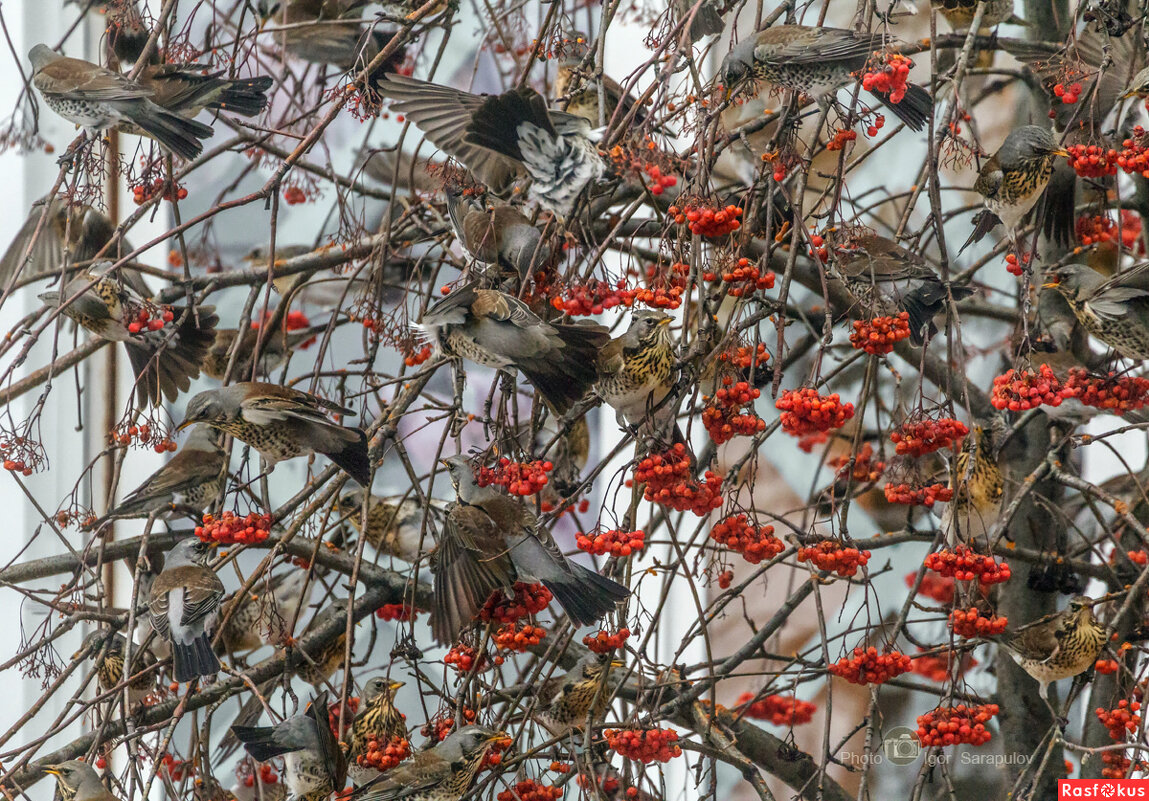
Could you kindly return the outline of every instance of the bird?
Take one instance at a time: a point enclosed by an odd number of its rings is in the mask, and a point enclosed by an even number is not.
[[[252,376],[252,363],[257,343],[261,344],[257,375],[266,376],[283,366],[296,347],[306,347],[309,340],[316,336],[314,329],[309,326],[295,330],[287,330],[281,323],[265,332],[260,342],[260,329],[255,327],[216,329],[214,342],[208,351],[200,370],[207,376],[220,381],[224,380],[236,338],[241,335],[232,376],[246,378]]]
[[[247,117],[254,117],[264,111],[268,104],[267,92],[274,83],[270,76],[258,76],[250,78],[222,78],[223,71],[206,72],[206,65],[178,63],[151,64],[142,70],[138,78],[139,83],[151,91],[151,100],[163,108],[187,118],[192,118],[205,109],[225,111]]]
[[[367,24],[361,19],[363,8],[370,4],[365,0],[260,0],[258,4],[263,24],[274,18],[276,27],[273,31],[275,40],[287,54],[308,62],[333,65],[343,70],[365,67],[388,45],[395,35],[393,31],[384,31]],[[396,70],[402,63],[406,55],[404,47],[399,47],[376,73]]]
[[[822,105],[832,102],[836,90],[855,78],[855,74],[864,68],[874,52],[881,50],[891,42],[881,34],[862,33],[853,30],[795,25],[776,25],[764,29],[737,44],[723,60],[718,74],[728,95],[755,78],[812,96]],[[898,103],[890,103],[889,96],[875,93],[876,97],[913,131],[924,129],[932,109],[932,99],[922,87],[908,83],[904,98]]]
[[[1066,609],[1045,621],[1002,636],[998,639],[1018,665],[1040,684],[1039,695],[1048,704],[1048,686],[1051,682],[1076,676],[1092,667],[1101,653],[1106,643],[1105,627],[1098,622],[1092,611],[1093,599],[1082,594],[1071,598]]]
[[[995,445],[998,435],[992,428],[1005,425],[999,417],[990,424],[975,421],[972,430],[973,437],[968,438],[954,462],[950,483],[953,495],[942,516],[941,526],[949,546],[960,544],[970,545],[987,543],[987,536],[1000,516],[1004,491],[1004,479]]]
[[[722,33],[726,27],[719,11],[720,3],[715,0],[671,0],[670,7],[673,12],[673,19],[678,20],[693,14],[688,27],[688,36],[692,44],[708,35]]]
[[[271,469],[280,461],[319,452],[324,454],[362,486],[368,486],[371,478],[371,467],[367,450],[367,438],[363,429],[343,426],[328,420],[326,412],[353,415],[353,411],[317,396],[287,387],[259,382],[241,382],[226,387],[200,392],[189,401],[185,415],[177,430],[198,422],[222,431],[251,446],[260,453]]]
[[[132,68],[143,53],[151,32],[135,0],[108,0],[102,3],[94,3],[89,6],[102,5],[105,18],[105,35],[108,47],[122,68]],[[157,51],[153,50],[153,57],[157,56]]]
[[[106,340],[124,343],[136,380],[136,395],[139,405],[159,405],[164,397],[173,402],[180,393],[189,389],[191,379],[198,378],[200,366],[214,338],[214,329],[218,319],[213,306],[186,307],[179,305],[159,306],[141,297],[110,274],[102,275],[111,264],[102,262],[93,265],[94,273],[82,273],[71,279],[61,290],[41,293],[39,297],[48,307],[55,308],[87,330]]]
[[[457,187],[449,186],[445,190],[448,215],[460,245],[475,260],[513,270],[523,282],[530,278],[535,269],[545,264],[551,257],[550,247],[543,241],[542,232],[515,206],[503,202],[482,203]]]
[[[931,6],[944,16],[953,28],[967,28],[973,21],[979,0],[931,0]],[[1014,0],[986,0],[981,23],[986,29],[1004,23],[1013,24],[1022,22],[1014,15]]]
[[[221,666],[211,647],[210,630],[216,621],[224,594],[223,582],[207,564],[214,544],[191,537],[179,541],[167,556],[164,570],[154,579],[148,604],[152,625],[160,637],[171,644],[175,681],[183,683],[201,677],[214,676]]]
[[[288,798],[297,801],[325,801],[331,793],[344,789],[347,772],[347,763],[328,721],[328,694],[324,691],[313,697],[304,712],[271,727],[232,726],[231,730],[251,757],[261,762],[280,756],[284,756],[284,780],[288,789]]]
[[[850,292],[870,314],[887,315],[905,311],[909,316],[911,342],[920,346],[938,330],[932,320],[947,309],[947,298],[951,294],[956,302],[975,293],[972,287],[948,285],[939,278],[924,258],[889,239],[868,231],[846,233],[836,230],[826,233],[835,257],[833,263]]]
[[[114,237],[117,227],[105,214],[89,205],[63,196],[48,196],[33,203],[28,217],[0,259],[0,285],[6,285],[18,273],[21,283],[45,276],[59,274],[63,268],[92,261]],[[138,271],[129,267],[120,267],[115,271],[129,287],[141,297],[150,297],[152,292]],[[109,258],[118,258],[120,252],[129,252],[133,249],[121,238],[117,247],[107,254]],[[66,280],[70,280],[77,270],[65,270]]]
[[[485,756],[496,743],[506,737],[506,733],[471,724],[456,730],[435,746],[416,753],[413,758],[392,768],[362,789],[356,798],[361,801],[460,801],[470,788]]]
[[[118,632],[96,629],[85,637],[80,647],[71,657],[73,661],[86,655],[93,658],[100,689],[104,692],[109,692],[121,685],[125,678],[125,654],[127,642],[124,636]],[[155,688],[156,674],[154,667],[157,662],[151,651],[135,645],[132,650],[133,664],[126,675],[135,677],[128,682],[127,689],[129,704],[133,706],[141,702]]]
[[[634,313],[625,333],[611,340],[600,352],[597,360],[599,377],[594,387],[596,394],[615,410],[620,426],[637,425],[652,420],[659,430],[675,418],[676,410],[672,405],[662,403],[675,384],[677,360],[669,327],[674,318],[661,310],[643,310]]]
[[[348,740],[348,775],[356,785],[361,785],[380,775],[380,771],[366,765],[359,765],[360,757],[366,757],[372,739],[381,749],[394,739],[407,739],[407,728],[404,715],[394,706],[394,695],[403,686],[404,682],[381,677],[373,677],[365,686],[360,707],[351,723]]]
[[[630,595],[627,588],[566,558],[549,532],[540,526],[537,517],[523,504],[499,492],[494,486],[479,487],[468,459],[459,455],[443,460],[458,499],[449,509],[447,522],[431,562],[433,577],[432,632],[441,643],[454,642],[495,591],[509,592],[516,581],[540,583],[550,590],[576,626],[591,624],[614,610],[616,605]]]
[[[1146,283],[1147,270],[1145,265],[1118,273],[1108,279],[1085,265],[1072,263],[1058,266],[1046,273],[1045,288],[1054,288],[1065,298],[1082,328],[1111,348],[1121,357],[1136,360],[1149,359],[1149,287]]]
[[[186,160],[194,160],[202,151],[202,140],[211,137],[215,131],[209,126],[166,109],[152,100],[153,90],[118,73],[86,61],[60,55],[44,44],[36,44],[28,54],[33,68],[32,84],[40,93],[47,105],[59,115],[89,131],[103,130],[121,124],[129,124],[157,141],[170,152]]]
[[[226,484],[226,454],[219,444],[217,433],[204,425],[194,427],[187,441],[177,454],[119,502],[104,518],[144,516],[163,511],[173,511],[179,508],[201,512],[222,495]]]
[[[596,361],[598,352],[609,340],[609,333],[602,326],[545,322],[520,300],[500,291],[480,288],[473,282],[456,289],[424,312],[420,321],[421,328],[444,355],[466,359],[481,365],[503,370],[518,369],[557,415],[562,415],[587,394],[597,378]]]
[[[434,532],[441,531],[446,519],[447,502],[429,497],[425,506],[417,498],[406,496],[380,497],[371,495],[368,507],[366,533],[362,528],[362,511],[365,493],[355,490],[340,497],[338,510],[365,538],[368,543],[380,553],[396,557],[414,565],[434,542]]]
[[[587,184],[604,176],[606,165],[595,144],[596,138],[587,119],[565,112],[549,110],[542,95],[527,87],[518,87],[498,95],[478,95],[441,85],[397,75],[388,75],[378,81],[378,92],[393,101],[391,108],[413,122],[437,148],[458,159],[472,174],[499,195],[505,192],[516,178],[531,177],[530,197],[542,206],[565,219]]]
[[[91,765],[79,760],[70,760],[57,764],[50,764],[42,767],[43,772],[56,776],[56,801],[117,801],[116,797],[103,785],[99,775]]]
[[[292,569],[272,576],[267,582],[257,582],[247,594],[236,596],[223,604],[220,616],[224,623],[218,639],[218,653],[232,655],[256,650],[266,644],[280,645],[289,633],[286,627],[294,621],[300,608],[308,602],[314,584],[307,570]]]
[[[588,720],[592,725],[603,718],[616,688],[611,686],[614,671],[625,666],[622,661],[610,659],[591,652],[583,656],[565,675],[552,677],[542,683],[538,692],[541,712],[545,721],[556,731],[561,732],[587,725]]]
[[[973,188],[982,196],[985,207],[1004,224],[1011,238],[1015,238],[1024,217],[1039,201],[1053,173],[1055,156],[1068,156],[1067,152],[1056,143],[1049,129],[1038,125],[1020,126],[1010,132],[1000,147],[981,167]]]
[[[598,76],[585,74],[584,63],[593,71],[595,65],[587,60],[592,48],[585,34],[574,32],[564,37],[564,45],[557,61],[557,68],[551,91],[553,99],[560,103],[565,112],[584,118],[593,128],[603,124],[609,125],[618,112],[620,120],[629,115],[637,101],[614,79],[605,75]],[[644,109],[640,108],[633,117],[633,123],[642,123],[647,116]],[[600,124],[600,89],[601,88],[602,112]]]

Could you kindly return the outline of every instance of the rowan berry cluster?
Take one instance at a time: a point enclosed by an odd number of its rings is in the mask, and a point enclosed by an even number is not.
[[[724,590],[729,588],[732,584],[734,577],[734,571],[727,569],[718,574],[717,579],[717,583],[720,589]]]
[[[1145,130],[1138,125],[1133,132],[1133,136],[1124,140],[1120,151],[1100,145],[1070,145],[1065,148],[1069,155],[1068,160],[1070,165],[1079,176],[1094,178],[1115,175],[1119,169],[1129,174],[1139,174],[1143,177],[1149,177],[1149,149],[1143,143],[1145,139]]]
[[[497,768],[502,764],[503,753],[514,741],[508,737],[496,740],[491,743],[479,767],[479,771],[492,770]]]
[[[558,801],[563,795],[564,791],[561,786],[556,786],[541,784],[532,779],[528,779],[516,783],[511,789],[499,792],[496,797],[497,801]]]
[[[446,709],[441,709],[433,715],[429,721],[420,728],[421,735],[432,742],[441,742],[456,728],[455,706]],[[462,710],[462,725],[468,725],[474,723],[477,716],[474,709],[464,706]]]
[[[604,555],[608,554],[615,557],[626,557],[639,552],[643,549],[645,535],[643,531],[606,530],[601,532],[579,533],[576,538],[576,546],[581,550],[596,555]]]
[[[1140,238],[1142,225],[1140,216],[1132,210],[1122,208],[1118,222],[1107,215],[1085,215],[1078,218],[1075,224],[1075,233],[1078,240],[1083,246],[1100,245],[1111,245],[1115,247],[1119,239],[1123,249],[1141,253],[1143,249]]]
[[[601,630],[594,634],[584,636],[583,642],[591,652],[599,654],[606,654],[623,648],[631,633],[628,628],[621,628],[617,632],[611,633],[605,630]]]
[[[833,572],[842,577],[853,577],[859,568],[867,564],[871,556],[871,551],[844,546],[839,541],[826,539],[811,546],[803,546],[798,550],[797,557],[798,562],[811,561],[818,569]]]
[[[1100,707],[1096,708],[1095,713],[1113,741],[1119,743],[1125,742],[1127,734],[1137,734],[1141,725],[1141,717],[1138,713],[1141,706],[1140,701],[1121,700],[1115,708],[1108,710]],[[1124,778],[1133,766],[1132,761],[1121,751],[1105,751],[1102,755],[1102,761],[1105,766],[1102,770],[1102,776],[1106,778]]]
[[[862,85],[864,89],[885,96],[889,103],[898,104],[904,97],[907,90],[908,75],[913,63],[910,59],[903,55],[894,53],[886,56],[880,65],[871,66],[862,77]]]
[[[493,636],[492,640],[497,649],[519,653],[525,652],[528,648],[538,645],[546,637],[546,632],[543,628],[527,623],[520,625],[513,623],[509,623],[500,628]]]
[[[776,408],[782,411],[781,424],[784,431],[794,436],[800,436],[815,432],[824,432],[840,427],[854,415],[854,406],[850,403],[843,404],[838,393],[821,397],[814,388],[806,387],[782,392],[776,403]]]
[[[375,616],[379,619],[386,621],[406,622],[412,620],[417,612],[415,608],[408,604],[398,604],[388,603],[375,610]]]
[[[601,314],[606,310],[619,306],[631,307],[635,300],[635,292],[627,288],[625,279],[620,279],[613,285],[608,282],[590,278],[586,283],[567,286],[562,292],[551,299],[551,304],[554,308],[571,316],[585,316],[595,314]]]
[[[722,504],[722,479],[711,471],[706,471],[701,483],[692,477],[691,460],[685,444],[678,443],[664,453],[648,455],[636,465],[633,481],[645,484],[644,495],[645,500],[667,506],[678,511],[691,511],[700,517],[708,514]]]
[[[983,745],[992,738],[985,724],[997,714],[1000,708],[995,704],[990,704],[967,706],[963,704],[953,707],[939,707],[917,718],[917,736],[921,745],[927,747],[966,744],[977,746]]]
[[[1053,94],[1064,104],[1071,105],[1076,103],[1082,91],[1082,84],[1075,82],[1067,86],[1059,82],[1053,86]]]
[[[959,676],[979,663],[968,652],[964,654],[956,654],[950,650],[939,654],[920,655],[913,658],[912,672],[936,682],[944,682],[948,680],[953,664],[953,659],[957,656],[958,660],[957,671]]]
[[[926,572],[919,586],[918,593],[943,604],[948,604],[953,601],[955,592],[955,582],[952,576],[941,576],[932,572]],[[912,587],[916,579],[916,572],[911,572],[905,575],[905,582],[907,587]]]
[[[739,229],[743,212],[741,206],[729,205],[721,209],[702,205],[688,204],[683,207],[672,206],[668,209],[668,213],[678,225],[687,224],[693,234],[711,238],[723,236]]]
[[[992,405],[999,410],[1007,409],[1013,412],[1026,411],[1042,405],[1059,406],[1063,399],[1061,393],[1062,385],[1048,365],[1042,363],[1038,373],[1028,370],[1022,371],[1011,369],[1005,373],[994,378],[990,401]]]
[[[1006,268],[1009,273],[1018,277],[1022,276],[1030,264],[1032,257],[1032,253],[1023,253],[1019,261],[1019,255],[1015,252],[1010,252],[1005,256]]]
[[[306,202],[310,199],[303,187],[296,185],[292,185],[285,188],[283,194],[283,199],[287,205],[298,205]]]
[[[767,721],[775,725],[799,725],[809,723],[817,709],[815,704],[794,697],[772,694],[755,701],[754,693],[744,693],[738,698],[737,705],[745,717]]]
[[[279,777],[272,765],[268,763],[261,763],[258,767],[258,773],[251,768],[251,764],[249,760],[241,760],[237,769],[237,776],[244,786],[248,788],[253,788],[258,778],[259,784],[271,786],[278,783]],[[240,768],[246,766],[246,770],[242,771],[242,776]]]
[[[713,401],[706,395],[703,400],[707,403],[702,413],[703,424],[713,442],[717,445],[723,444],[736,436],[751,436],[766,429],[766,422],[752,412],[752,404],[761,395],[760,390],[744,381],[735,383],[729,375],[723,378],[724,386],[716,391]],[[743,407],[750,406],[749,410],[743,412]]]
[[[855,141],[857,137],[857,133],[851,129],[840,129],[835,132],[833,137],[829,140],[826,146],[827,151],[835,152],[844,149],[847,143]]]
[[[29,476],[44,463],[43,447],[37,442],[26,436],[10,435],[0,438],[0,457],[3,461],[3,468],[8,471]]]
[[[499,624],[508,624],[538,613],[546,609],[553,597],[551,591],[541,584],[533,584],[522,582],[515,582],[513,586],[513,596],[508,598],[501,589],[493,592],[477,615],[478,620]]]
[[[139,206],[158,197],[169,202],[186,199],[188,195],[187,189],[174,182],[169,182],[165,178],[157,177],[150,184],[145,181],[132,186],[134,204]]]
[[[210,514],[205,514],[202,519],[202,525],[195,528],[195,535],[205,542],[214,542],[225,545],[234,544],[252,545],[264,542],[269,537],[272,520],[272,515],[251,513],[241,517],[230,511],[226,511],[218,518]]]
[[[890,353],[897,342],[911,337],[908,312],[902,312],[895,316],[881,316],[865,321],[856,319],[853,323],[853,330],[849,338],[852,347],[873,355],[884,355]]]
[[[948,576],[960,581],[967,581],[978,579],[982,584],[989,585],[1006,581],[1011,577],[1011,570],[1007,562],[997,563],[992,556],[975,553],[969,546],[959,545],[952,550],[942,550],[929,554],[925,560],[925,566],[943,576]]]
[[[152,309],[141,306],[127,319],[126,326],[129,333],[136,334],[143,332],[153,332],[161,330],[167,323],[174,321],[174,312],[170,309]]]
[[[710,534],[711,539],[742,555],[747,562],[756,564],[773,558],[785,550],[784,542],[774,535],[774,527],[769,525],[759,526],[751,524],[745,514],[727,516],[714,526]]]
[[[130,445],[133,441],[142,446],[150,445],[156,453],[173,452],[177,451],[177,445],[173,439],[162,434],[160,429],[145,423],[131,425],[111,432],[110,439],[114,444],[122,447]]]
[[[547,473],[553,470],[553,462],[541,460],[522,463],[513,462],[508,458],[504,457],[499,459],[498,466],[492,468],[481,466],[477,469],[475,477],[478,484],[483,487],[494,484],[505,487],[512,495],[529,496],[535,494],[548,483]]]
[[[912,487],[905,483],[894,484],[888,482],[883,489],[886,500],[890,503],[905,505],[924,505],[930,508],[936,501],[947,502],[953,498],[953,491],[949,486],[939,483],[918,487]]]
[[[182,760],[178,759],[169,753],[164,752],[161,757],[161,769],[165,771],[172,782],[181,782],[186,777],[190,777],[195,775],[195,768],[192,760]]]
[[[1149,554],[1144,550],[1132,550],[1127,552],[1127,557],[1135,564],[1142,566],[1149,564]]]
[[[828,260],[829,254],[828,248],[825,245],[824,237],[818,234],[810,235],[810,242],[811,248],[808,254],[813,258],[823,263]]]
[[[678,735],[673,729],[652,728],[650,729],[630,729],[626,730],[606,729],[603,733],[609,748],[621,756],[647,764],[657,761],[666,762],[681,755],[681,748],[677,745]]]
[[[837,480],[845,480],[848,474],[854,482],[874,482],[880,477],[886,466],[883,461],[877,461],[873,459],[874,453],[872,445],[867,441],[853,460],[852,471],[850,467],[851,457],[847,455],[836,457],[827,462],[828,466],[837,471],[836,476]]]
[[[1091,376],[1085,368],[1071,368],[1061,390],[1062,398],[1075,398],[1083,404],[1089,406],[1121,413],[1138,410],[1149,404],[1149,379],[1140,376],[1124,375],[1118,376],[1113,373],[1103,376]]]
[[[352,721],[359,709],[361,702],[359,697],[352,696],[347,698],[342,718],[343,725],[341,731],[339,728],[341,703],[337,700],[328,704],[328,721],[331,731],[336,735],[337,739],[343,739],[346,735]]]
[[[464,643],[456,643],[449,650],[443,659],[444,664],[452,668],[461,674],[466,674],[476,670],[483,670],[488,667],[485,655],[480,654],[471,646]]]
[[[380,742],[376,737],[372,736],[367,739],[365,753],[356,756],[356,761],[359,767],[366,768],[373,768],[380,771],[386,771],[394,767],[411,755],[411,746],[406,737],[393,737],[384,742]]]
[[[768,270],[763,271],[753,262],[749,258],[741,257],[729,268],[720,273],[709,271],[703,273],[703,280],[712,283],[720,281],[726,285],[726,294],[733,297],[749,296],[755,291],[772,289],[775,285],[776,277],[775,272]]]
[[[689,264],[682,262],[673,262],[668,265],[662,264],[648,264],[639,278],[645,280],[646,286],[631,290],[635,302],[639,302],[649,307],[674,310],[680,306],[688,283],[690,268]]]
[[[844,658],[827,667],[830,673],[857,685],[881,684],[912,669],[912,662],[911,658],[895,650],[887,653],[881,653],[873,646],[866,648],[855,648],[852,657]]]
[[[413,347],[404,358],[404,364],[408,367],[415,367],[427,361],[433,354],[433,347],[430,345],[424,345],[416,351]]]
[[[876,114],[873,122],[867,129],[867,136],[871,138],[877,136],[879,132],[884,126],[885,122],[885,118],[883,114]],[[960,127],[958,131],[960,134]]]
[[[600,777],[593,776],[581,771],[576,780],[579,787],[593,798],[605,797],[612,799],[620,788],[620,782],[614,775],[604,775]]]
[[[1117,660],[1109,659],[1100,659],[1095,662],[1094,668],[1097,673],[1105,675],[1109,675],[1117,672],[1120,668],[1120,664]]]
[[[737,368],[746,370],[764,365],[771,358],[764,344],[760,342],[753,348],[746,346],[738,346],[732,351],[725,351],[719,354],[717,358],[721,362],[728,363]]]
[[[962,423],[952,418],[944,418],[908,420],[897,430],[891,433],[890,438],[895,444],[897,454],[917,458],[944,448],[951,448],[959,444],[964,437],[969,433],[969,429]]]
[[[984,617],[976,607],[967,609],[956,609],[951,612],[949,619],[949,626],[955,634],[964,637],[989,637],[1001,634],[1005,631],[1008,625],[1008,620],[1005,616],[1000,617],[993,613]]]
[[[657,196],[662,194],[666,188],[674,187],[677,183],[677,177],[673,175],[667,175],[662,173],[660,167],[655,164],[647,164],[643,170],[650,180],[649,188],[652,194]]]

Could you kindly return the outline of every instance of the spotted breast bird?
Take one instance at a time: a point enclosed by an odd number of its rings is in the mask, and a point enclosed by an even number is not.
[[[137,403],[159,405],[164,397],[172,401],[189,388],[191,379],[198,377],[200,365],[214,338],[214,329],[218,319],[213,306],[186,307],[174,305],[162,309],[141,297],[110,275],[99,276],[83,272],[67,283],[62,290],[42,293],[38,296],[49,308],[59,308],[61,313],[103,339],[123,343],[136,377]],[[105,270],[111,263],[98,263],[92,267],[98,272]]]
[[[264,727],[232,726],[231,730],[252,757],[261,763],[279,756],[284,756],[284,779],[289,791],[288,798],[297,801],[325,801],[331,793],[343,789],[347,772],[347,763],[328,721],[328,694],[322,691],[310,701],[305,711],[274,726]]]
[[[528,280],[534,270],[547,262],[551,254],[550,249],[543,239],[542,232],[516,207],[500,201],[486,204],[454,187],[448,186],[446,190],[446,204],[450,221],[460,244],[471,257],[484,263],[496,265],[515,272],[521,280]]]
[[[155,689],[157,673],[154,668],[157,658],[148,650],[135,645],[132,650],[133,663],[125,674],[125,655],[127,642],[123,635],[113,631],[98,629],[89,633],[84,639],[80,648],[72,656],[73,660],[87,655],[93,659],[100,688],[102,692],[109,692],[120,686],[128,677],[127,689],[129,704],[136,705]]]
[[[208,565],[213,545],[192,537],[179,541],[167,556],[164,569],[153,581],[148,604],[152,625],[159,636],[171,644],[174,678],[181,683],[216,674],[221,666],[211,647],[209,629],[215,624],[224,594],[223,582]]]
[[[419,322],[422,328],[444,354],[502,370],[518,369],[558,415],[564,414],[587,393],[597,377],[595,361],[599,350],[609,339],[609,333],[601,326],[545,322],[520,300],[503,292],[479,288],[473,283],[456,289],[425,312]]]
[[[280,645],[289,634],[288,627],[296,619],[299,609],[308,603],[315,582],[306,570],[292,569],[272,575],[268,581],[259,581],[245,594],[236,596],[224,603],[220,617],[225,621],[219,637],[219,654],[238,654],[255,650],[267,644]]]
[[[992,423],[974,422],[972,434],[954,461],[950,484],[953,495],[942,516],[941,525],[948,545],[964,544],[969,545],[987,544],[987,536],[1000,516],[1004,491],[1004,480],[995,443],[1001,439],[995,428],[1004,427],[1004,420],[996,417]]]
[[[432,546],[436,532],[441,531],[445,523],[448,503],[439,499],[431,498],[424,504],[414,497],[404,496],[380,497],[371,495],[368,504],[366,530],[363,529],[362,513],[365,496],[363,491],[353,491],[340,497],[338,509],[376,551],[415,564]]]
[[[1012,130],[997,151],[982,166],[973,188],[982,196],[986,209],[1004,224],[1011,238],[1015,238],[1023,219],[1042,197],[1053,173],[1055,157],[1069,154],[1055,142],[1049,129],[1036,125],[1028,125]]]
[[[406,739],[407,727],[404,715],[394,706],[394,695],[405,683],[383,677],[375,677],[367,682],[362,695],[362,704],[351,724],[349,735],[348,775],[356,785],[361,785],[381,775],[380,771],[367,765],[359,765],[360,757],[365,757],[372,739],[381,747],[395,739]]]
[[[574,32],[569,34],[557,62],[557,68],[552,88],[552,96],[568,113],[576,115],[588,121],[592,126],[609,125],[617,112],[620,120],[629,114],[636,104],[636,99],[627,93],[617,81],[606,75],[597,76],[593,74],[594,66],[590,58],[591,48],[588,37],[580,33]],[[640,123],[647,117],[641,107],[634,115],[633,122]],[[600,123],[600,96],[602,101],[602,114]]]
[[[1124,358],[1138,360],[1149,359],[1149,267],[1142,265],[1107,278],[1083,264],[1065,264],[1047,272],[1045,287],[1055,288],[1065,298],[1079,323],[1087,332],[1103,342]]]
[[[823,106],[832,102],[836,91],[848,82],[854,80],[873,55],[892,42],[882,35],[835,28],[794,25],[776,25],[759,31],[732,48],[721,64],[719,75],[728,95],[751,81],[758,79],[812,96]],[[892,103],[888,95],[874,94],[884,105],[912,130],[919,131],[924,128],[932,109],[932,99],[922,87],[910,83],[901,102]]]
[[[629,595],[629,589],[566,558],[551,535],[526,506],[491,487],[479,487],[468,458],[459,455],[443,460],[459,499],[448,511],[448,520],[433,557],[434,597],[431,618],[432,632],[441,643],[455,642],[461,630],[468,626],[494,591],[510,592],[515,582],[541,583],[549,589],[575,624],[587,626],[608,614]]]
[[[476,725],[469,725],[458,729],[437,745],[416,753],[412,759],[391,769],[365,787],[357,797],[363,801],[460,801],[471,787],[485,756],[496,742],[506,737],[506,733],[489,729]]]
[[[592,653],[585,654],[565,675],[551,677],[542,684],[538,692],[540,708],[545,721],[555,732],[563,732],[600,721],[604,716],[617,687],[611,686],[615,671],[625,666],[624,662]]]
[[[271,469],[279,461],[321,452],[363,486],[369,486],[371,474],[366,435],[362,429],[342,426],[329,420],[327,412],[353,416],[353,411],[316,396],[284,386],[257,382],[242,382],[225,387],[201,392],[189,401],[184,418],[177,431],[195,423],[202,423],[222,431],[251,446],[261,454]]]
[[[674,321],[671,316],[659,310],[643,310],[634,313],[626,332],[603,347],[597,357],[599,376],[594,388],[605,403],[614,409],[621,427],[653,422],[656,431],[672,425],[677,410],[673,405],[662,403],[675,384],[677,360],[669,326]]]
[[[60,801],[117,801],[116,797],[104,787],[98,774],[92,766],[79,760],[71,760],[58,764],[47,765],[42,768],[46,773],[56,776],[56,798]]]
[[[130,125],[154,139],[174,154],[187,160],[194,160],[202,150],[202,141],[215,133],[211,127],[166,109],[152,100],[153,90],[118,73],[89,62],[60,55],[44,44],[38,44],[28,53],[33,69],[32,83],[52,110],[71,122],[93,132],[124,124]]]
[[[180,508],[200,513],[222,494],[226,483],[226,452],[220,447],[217,434],[206,426],[196,426],[185,444],[174,457],[126,496],[108,513],[107,518],[141,516],[163,511],[173,511]]]
[[[517,177],[531,177],[530,195],[539,204],[562,217],[568,216],[586,185],[604,175],[606,165],[596,146],[590,123],[578,115],[549,110],[543,97],[533,90],[522,86],[497,95],[480,95],[398,75],[389,75],[377,82],[380,94],[393,100],[392,110],[407,116],[435,146],[462,162],[467,169],[496,193],[502,194]]]

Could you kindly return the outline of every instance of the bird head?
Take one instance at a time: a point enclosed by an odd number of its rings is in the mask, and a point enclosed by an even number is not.
[[[753,75],[753,57],[754,39],[750,38],[736,45],[724,59],[720,67],[719,73],[725,92],[724,100],[728,100],[740,86],[748,81]]]
[[[473,724],[463,727],[450,735],[444,745],[450,741],[450,750],[458,749],[462,755],[470,755],[482,750],[485,750],[498,741],[507,738],[507,732],[499,730],[494,730]]]
[[[44,766],[42,771],[57,777],[58,782],[65,787],[73,790],[79,787],[81,783],[91,775],[98,779],[93,768],[88,764],[78,760],[70,760],[62,763]]]
[[[456,455],[441,460],[441,464],[446,468],[453,486],[457,493],[474,483],[474,473],[469,459],[462,455]]]
[[[1070,615],[1075,617],[1084,614],[1091,614],[1093,599],[1088,596],[1082,595],[1075,595],[1068,601],[1067,611]]]
[[[396,691],[406,683],[400,681],[391,679],[383,676],[375,677],[368,681],[364,689],[364,698],[369,701],[385,693],[388,695],[388,698],[393,698]]]
[[[1099,284],[1105,280],[1101,275],[1088,266],[1080,264],[1064,264],[1046,272],[1043,287],[1056,289],[1069,300],[1073,301],[1087,295]]]
[[[212,551],[217,545],[213,542],[206,542],[194,536],[178,541],[168,556],[168,566],[177,566],[183,564],[190,564],[205,565],[210,559]]]
[[[650,345],[669,337],[669,325],[674,319],[668,314],[659,310],[644,310],[634,313],[626,335],[628,346],[634,347]]]
[[[229,422],[239,415],[239,403],[232,411],[224,402],[219,390],[208,390],[199,393],[189,401],[185,413],[185,419],[178,425],[176,430],[182,430],[196,423],[205,423],[209,425]]]
[[[41,43],[34,46],[28,53],[29,60],[33,68],[33,72],[39,72],[46,66],[63,57],[62,55],[56,52],[46,45]]]
[[[363,501],[363,492],[360,490],[354,490],[341,496],[338,501],[338,510],[341,516],[358,518],[361,512]]]

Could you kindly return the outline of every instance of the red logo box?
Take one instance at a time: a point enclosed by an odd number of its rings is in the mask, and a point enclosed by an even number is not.
[[[1149,801],[1149,779],[1058,779],[1058,801],[1082,799],[1098,799],[1102,801],[1109,799],[1145,799]]]

